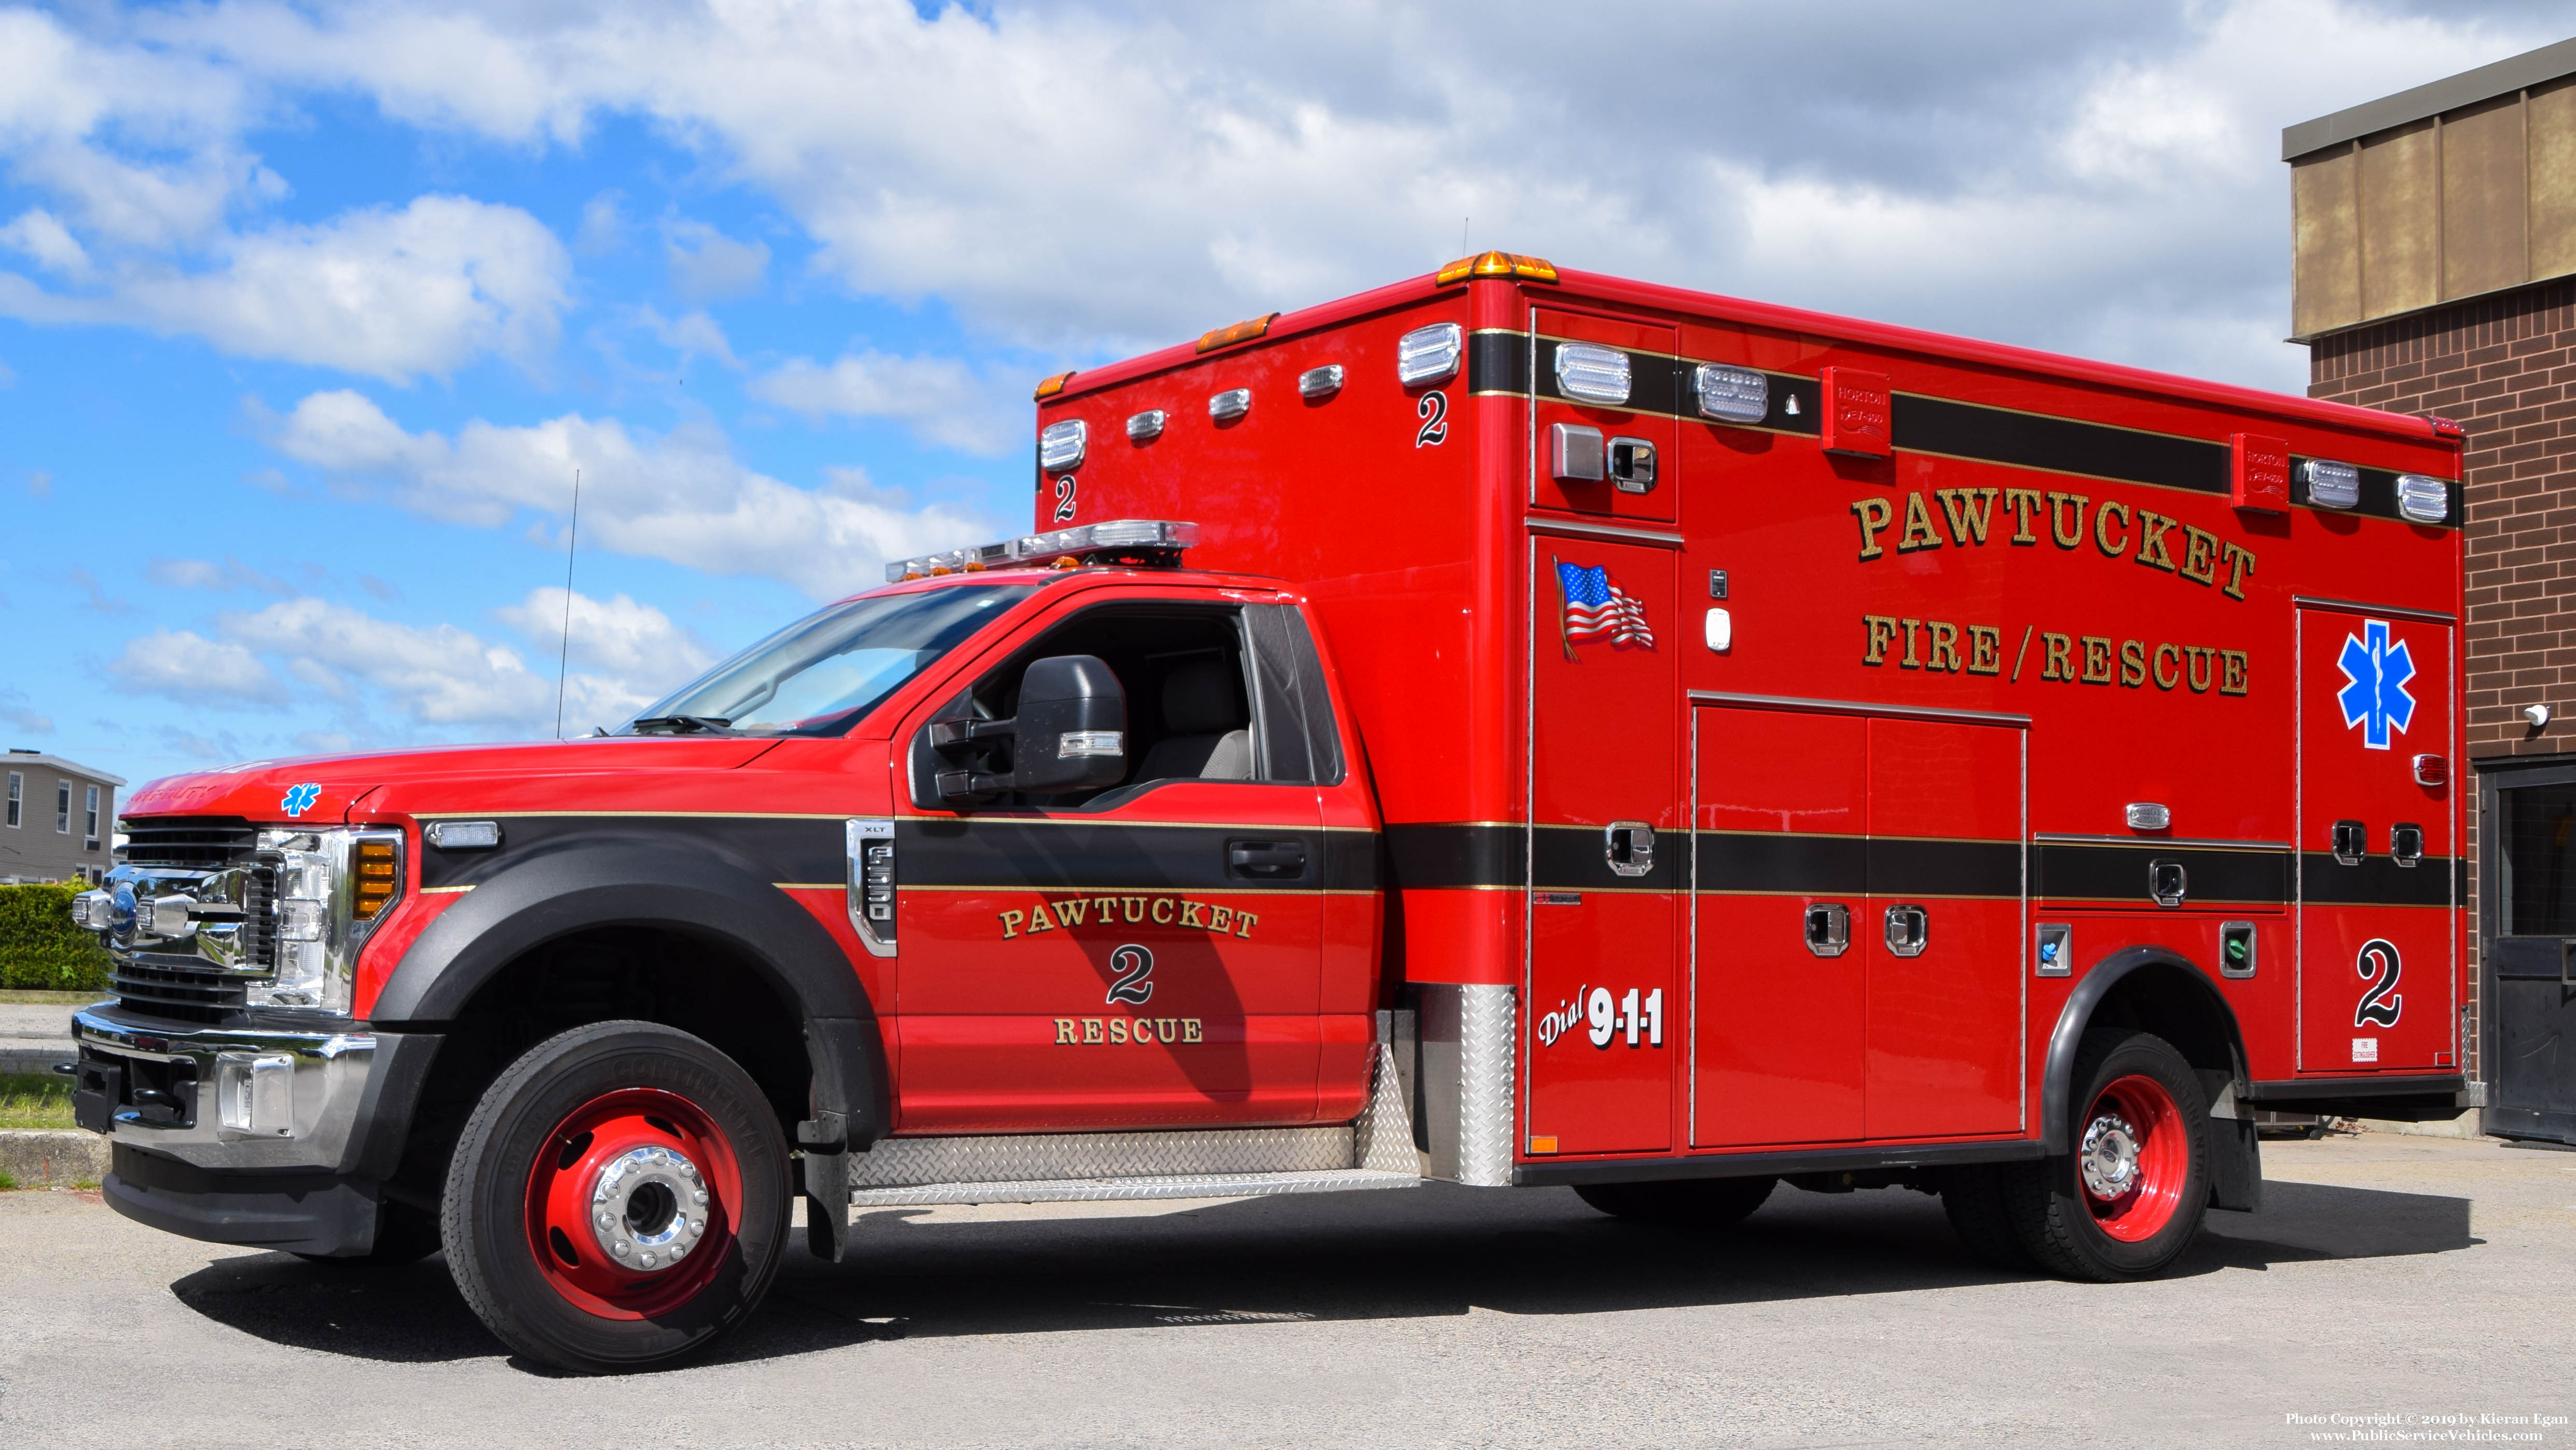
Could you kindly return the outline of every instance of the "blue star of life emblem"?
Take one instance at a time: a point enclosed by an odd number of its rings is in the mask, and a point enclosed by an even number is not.
[[[2346,728],[2363,726],[2366,749],[2389,750],[2392,731],[2403,732],[2408,728],[2416,702],[2405,687],[2418,671],[2405,642],[2392,642],[2390,624],[2379,620],[2366,620],[2359,636],[2348,634],[2337,663],[2348,683],[2336,696]]]
[[[285,815],[291,819],[299,817],[314,806],[322,789],[317,783],[303,783],[292,786],[282,798],[280,805]]]

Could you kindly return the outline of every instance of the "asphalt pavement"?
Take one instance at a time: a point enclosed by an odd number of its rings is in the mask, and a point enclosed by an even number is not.
[[[88,1193],[0,1194],[0,1444],[38,1446],[386,1446],[1581,1445],[2308,1445],[2320,1434],[2440,1428],[2335,1421],[2342,1416],[2559,1416],[2554,1424],[2486,1427],[2576,1446],[2576,1154],[2367,1134],[2319,1143],[2268,1144],[2266,1208],[2221,1215],[2172,1277],[2145,1285],[2087,1286],[1983,1269],[1962,1255],[1934,1199],[1898,1189],[1830,1196],[1785,1189],[1738,1230],[1710,1236],[1633,1226],[1597,1216],[1566,1191],[1453,1188],[1220,1202],[889,1210],[864,1214],[849,1264],[793,1257],[756,1322],[699,1365],[610,1381],[561,1377],[505,1355],[464,1307],[437,1258],[398,1271],[333,1268],[169,1238],[118,1218]]]

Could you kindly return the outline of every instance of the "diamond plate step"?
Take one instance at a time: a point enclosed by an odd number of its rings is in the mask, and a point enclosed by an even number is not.
[[[854,1209],[906,1206],[1233,1197],[1413,1187],[1423,1181],[1415,1174],[1363,1169],[1339,1169],[1252,1173],[1192,1174],[918,1185],[853,1190],[849,1198]]]

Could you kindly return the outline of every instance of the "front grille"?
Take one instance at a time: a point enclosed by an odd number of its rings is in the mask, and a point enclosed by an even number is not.
[[[152,1017],[215,1024],[246,1007],[246,989],[240,978],[213,970],[185,956],[111,953],[111,983],[123,1006]],[[257,847],[257,827],[240,818],[172,817],[124,820],[128,840],[124,858],[129,865],[214,870],[251,862]],[[266,868],[252,870],[243,901],[249,921],[246,945],[250,961],[272,961],[274,873]]]
[[[246,1006],[246,988],[240,980],[218,972],[171,964],[165,959],[114,959],[110,979],[122,1006],[156,1017],[207,1023],[216,1023]]]
[[[128,863],[198,869],[217,869],[246,860],[256,851],[257,827],[239,818],[195,817],[130,819],[121,823],[129,838],[124,858]]]

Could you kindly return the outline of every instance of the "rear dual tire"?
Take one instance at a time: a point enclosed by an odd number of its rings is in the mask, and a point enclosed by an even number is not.
[[[1941,1193],[1951,1224],[1973,1256],[1995,1267],[2022,1271],[2034,1267],[2069,1278],[2101,1282],[2150,1278],[2167,1270],[2189,1247],[2203,1226],[2209,1194],[2208,1102],[2190,1063],[2165,1040],[2145,1032],[2099,1029],[2082,1039],[2073,1073],[2073,1152],[2030,1162],[1953,1169],[1945,1177]]]
[[[440,1223],[451,1272],[468,1305],[508,1347],[534,1360],[579,1373],[617,1373],[661,1366],[694,1354],[748,1317],[771,1286],[786,1242],[790,1200],[788,1150],[774,1113],[755,1084],[730,1058],[696,1037],[652,1022],[614,1021],[574,1029],[530,1048],[487,1090],[464,1129],[450,1165]]]

